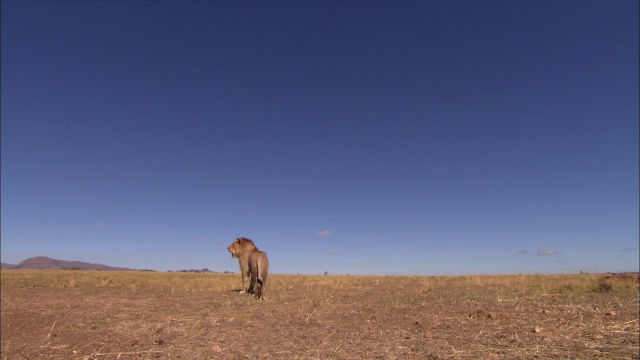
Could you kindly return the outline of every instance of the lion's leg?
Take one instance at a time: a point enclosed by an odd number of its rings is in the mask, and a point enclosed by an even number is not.
[[[240,269],[242,281],[242,289],[239,293],[246,293],[248,289],[249,283],[249,259],[245,257],[240,257],[239,260]]]
[[[251,293],[255,293],[256,279],[256,277],[255,270],[252,271],[250,268],[250,282],[248,288],[248,292]]]
[[[255,298],[260,299],[264,299],[264,287],[261,281],[257,281],[255,285],[254,296]]]
[[[253,293],[253,297],[259,299],[262,297],[263,282],[258,278],[257,277],[252,275],[252,286],[251,288]]]
[[[261,265],[261,261],[257,261],[256,264],[256,274],[252,274],[252,280],[254,293],[254,297],[258,299],[262,298],[264,283],[261,278],[259,270]]]
[[[243,287],[241,293],[251,292],[251,288],[250,281],[251,276],[249,272],[247,271],[248,272],[243,272],[242,277],[242,281]]]
[[[266,253],[262,252],[257,265],[258,273],[256,282],[259,287],[258,292],[258,299],[264,299],[265,287],[268,274],[268,265],[269,267],[268,258]]]

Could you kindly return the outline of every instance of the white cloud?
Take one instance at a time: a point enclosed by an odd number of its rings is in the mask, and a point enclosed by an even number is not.
[[[330,250],[325,253],[328,255],[334,255],[338,254],[338,251],[334,250]]]
[[[319,237],[329,237],[333,235],[331,231],[327,230],[323,230],[325,231],[318,232],[317,235]]]
[[[216,239],[216,243],[221,244],[223,244],[225,242],[224,239],[220,238],[217,240]]]
[[[521,255],[525,255],[528,254],[529,251],[526,249],[519,249],[517,253]]]
[[[108,225],[106,223],[100,222],[98,222],[94,224],[94,227],[101,228],[106,228]]]
[[[556,250],[538,250],[538,253],[537,251],[536,256],[549,256],[556,255],[560,253],[560,251]]]

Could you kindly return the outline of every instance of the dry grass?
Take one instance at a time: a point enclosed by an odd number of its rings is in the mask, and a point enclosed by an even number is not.
[[[239,294],[240,275],[228,274],[77,271],[8,271],[2,270],[2,327],[1,350],[3,359],[27,359],[43,357],[57,359],[216,359],[259,358],[280,359],[472,359],[479,358],[512,359],[552,358],[563,359],[638,359],[638,279],[620,279],[596,275],[540,275],[429,277],[407,276],[316,276],[270,275],[265,301],[259,301],[246,294]]]

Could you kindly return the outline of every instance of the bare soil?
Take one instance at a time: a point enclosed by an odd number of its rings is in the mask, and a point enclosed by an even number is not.
[[[265,300],[255,300],[248,294],[239,293],[241,275],[68,271],[27,271],[3,270],[1,294],[1,359],[380,359],[639,359],[639,328],[638,277],[616,278],[601,275],[422,277],[397,276],[383,277],[270,275]]]

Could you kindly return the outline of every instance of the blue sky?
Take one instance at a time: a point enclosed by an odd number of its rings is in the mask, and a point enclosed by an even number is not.
[[[237,263],[225,249],[238,236],[249,237],[270,256],[271,272],[317,274],[450,274],[564,273],[638,270],[639,210],[639,29],[638,1],[566,1],[272,2],[99,2],[2,2],[1,81],[1,249],[2,263],[16,263],[33,255],[156,270],[202,269],[237,271]]]

